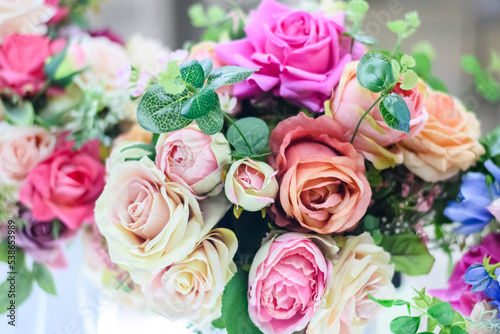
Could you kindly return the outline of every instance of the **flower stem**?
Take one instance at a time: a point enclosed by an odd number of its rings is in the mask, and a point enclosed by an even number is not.
[[[253,151],[247,140],[240,129],[239,128],[236,124],[236,123],[227,113],[223,112],[224,117],[228,120],[231,125],[233,125],[242,138],[246,145],[249,150],[250,154],[253,155]]]
[[[351,140],[351,144],[353,144],[355,137],[363,120],[368,114],[380,101],[384,96],[385,95],[381,95],[370,107],[362,116],[357,125],[354,132]]]

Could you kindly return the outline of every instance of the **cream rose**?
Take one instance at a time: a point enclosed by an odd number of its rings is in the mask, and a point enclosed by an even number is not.
[[[166,181],[166,177],[147,156],[138,161],[127,161],[112,168],[105,189],[96,203],[95,216],[98,227],[108,243],[111,260],[130,272],[134,281],[140,284],[145,280],[147,275],[183,259],[192,251],[197,243],[213,228],[226,212],[229,206],[224,196],[213,197],[208,201],[199,202],[188,189],[176,183]]]
[[[43,128],[35,126],[24,127],[20,126],[10,126],[5,123],[0,124],[0,183],[11,184],[16,184],[24,180],[28,174],[36,165],[50,156],[54,150],[56,139],[50,132]]]
[[[236,271],[236,266],[233,261],[238,245],[237,238],[231,230],[220,228],[213,231],[200,242],[191,254],[181,261],[177,262],[162,270],[144,285],[145,296],[151,309],[170,320],[188,319],[200,328],[206,328],[210,326],[210,322],[221,316],[221,300],[225,285],[232,278]]]
[[[394,292],[394,288],[391,282],[394,272],[394,266],[388,264],[391,256],[380,247],[376,246],[371,236],[366,232],[361,235],[348,237],[344,246],[340,251],[338,260],[334,264],[331,284],[325,299],[324,307],[316,312],[307,330],[307,334],[340,333],[351,333],[351,326],[364,326],[377,315],[382,307],[368,299],[368,292],[375,297],[385,299],[390,298]]]
[[[476,162],[485,151],[483,147],[478,140],[480,136],[480,125],[474,113],[468,112],[459,100],[440,92],[432,92],[427,99],[426,106],[429,118],[423,130],[415,136],[400,141],[397,146],[403,154],[405,167],[426,181],[433,182],[449,179],[455,175],[461,170],[466,170]]]
[[[9,1],[0,1],[0,42],[7,36],[13,34],[29,34],[44,35],[47,31],[46,23],[56,14],[57,7],[47,5],[45,0],[11,0]]]

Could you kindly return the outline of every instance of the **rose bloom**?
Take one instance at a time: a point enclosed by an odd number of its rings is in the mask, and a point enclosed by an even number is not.
[[[44,128],[36,126],[9,126],[3,122],[0,126],[1,133],[0,136],[0,183],[18,183],[24,180],[35,166],[49,157],[54,150],[57,138]]]
[[[245,210],[254,212],[262,209],[273,203],[278,191],[278,183],[275,177],[276,173],[269,165],[263,162],[256,161],[246,158],[233,163],[225,179],[225,192],[228,199],[237,206],[241,206]]]
[[[55,15],[57,10],[54,6],[47,4],[45,0],[12,0],[8,1],[0,1],[0,42],[9,35],[16,34],[26,34],[45,35],[47,31],[46,23]]]
[[[351,333],[351,326],[366,326],[378,313],[383,307],[368,299],[368,292],[376,298],[390,299],[394,292],[394,287],[391,282],[394,272],[394,265],[389,265],[390,255],[380,247],[376,246],[371,236],[366,232],[361,235],[348,237],[344,247],[340,249],[339,257],[333,266],[332,281],[330,288],[326,295],[324,307],[317,311],[307,330],[307,334],[340,333]]]
[[[49,221],[38,221],[28,210],[22,213],[20,218],[26,221],[27,224],[16,230],[16,245],[32,256],[35,261],[46,265],[54,269],[63,269],[67,267],[67,263],[63,246],[75,236],[76,230],[69,229],[65,225],[53,220]],[[54,240],[54,232],[55,224],[60,224],[58,231],[58,237]]]
[[[491,257],[490,263],[500,263],[500,234],[491,233],[482,240],[481,245],[472,246],[462,257],[456,264],[454,269],[448,281],[448,288],[439,290],[433,290],[429,293],[444,301],[448,301],[452,305],[453,309],[466,316],[470,315],[476,303],[487,298],[482,292],[478,293],[471,293],[471,286],[465,283],[464,276],[468,268],[473,264],[482,263],[485,256]]]
[[[194,250],[184,259],[169,266],[153,276],[149,281],[144,284],[144,290],[150,309],[173,321],[187,319],[201,329],[210,327],[210,322],[221,317],[221,301],[224,287],[236,272],[237,268],[233,261],[238,245],[237,238],[231,230],[221,228],[212,231],[200,241]]]
[[[111,260],[130,272],[135,282],[141,284],[149,274],[183,259],[193,250],[198,241],[202,239],[224,215],[229,206],[224,196],[212,197],[208,200],[199,202],[187,188],[174,182],[168,182],[166,177],[149,158],[145,157],[138,161],[127,161],[117,165],[112,169],[104,191],[96,203],[95,216],[98,227],[108,243]]]
[[[271,159],[271,166],[278,170],[279,195],[271,210],[276,216],[277,225],[295,230],[311,230],[322,234],[339,233],[354,229],[367,210],[371,197],[371,189],[365,175],[364,159],[354,148],[351,144],[342,141],[343,133],[341,126],[328,116],[322,116],[316,119],[310,118],[302,113],[297,116],[289,118],[279,123],[272,133],[270,139],[270,144],[273,155]]]
[[[264,243],[255,256],[249,274],[249,299],[248,310],[251,319],[264,334],[282,334],[302,331],[308,324],[316,311],[322,303],[324,295],[332,277],[332,265],[331,261],[338,248],[331,237],[296,233],[286,233],[279,235],[274,235]]]
[[[20,191],[20,201],[32,210],[33,216],[40,221],[47,221],[58,218],[70,229],[78,229],[84,222],[93,222],[93,212],[96,200],[104,187],[104,181],[105,169],[99,158],[99,142],[97,139],[83,145],[79,150],[73,151],[74,141],[68,141],[57,147],[51,156],[31,170]]]
[[[54,53],[58,51],[60,43],[51,42],[49,37],[32,35],[9,35],[0,46],[0,90],[10,92],[14,92],[20,96],[33,95],[43,88],[46,78],[44,71],[45,61]]]
[[[293,10],[273,0],[264,0],[256,11],[252,12],[245,30],[248,38],[219,45],[215,49],[220,59],[226,63],[259,70],[245,81],[234,86],[234,95],[241,98],[254,97],[264,92],[270,92],[289,101],[317,112],[324,112],[324,103],[329,97],[333,88],[337,85],[346,64],[352,60],[360,59],[364,52],[363,45],[342,34],[346,31],[343,27],[344,13],[340,13],[331,18],[324,16],[323,12],[311,13]]]
[[[156,164],[161,171],[172,181],[182,185],[198,196],[210,196],[218,194],[222,189],[221,173],[225,165],[231,163],[230,146],[223,134],[219,133],[211,136],[203,133],[196,124],[192,124],[187,127],[170,133],[161,134],[158,139],[156,146]]]
[[[429,119],[422,131],[413,137],[402,140],[398,145],[404,156],[404,165],[412,172],[426,181],[433,182],[445,180],[454,176],[461,170],[467,170],[486,152],[479,142],[480,132],[480,125],[474,113],[468,112],[460,101],[444,93],[438,92],[431,92],[426,103],[426,108],[429,114]]]
[[[404,99],[411,113],[410,130],[409,135],[389,127],[383,119],[379,109],[379,105],[375,106],[363,120],[353,143],[354,147],[363,154],[366,159],[372,162],[377,169],[382,169],[393,167],[403,162],[402,154],[390,147],[402,139],[414,136],[422,130],[428,119],[428,115],[425,109],[425,99],[427,95],[427,89],[422,81],[417,86],[411,90],[401,90],[399,83],[392,91]],[[356,79],[356,69],[359,62],[353,62],[347,65],[338,86],[329,102],[330,110],[326,112],[341,125],[344,135],[344,141],[350,142],[358,123],[365,111],[369,109],[380,96],[380,93],[374,93],[361,86]]]

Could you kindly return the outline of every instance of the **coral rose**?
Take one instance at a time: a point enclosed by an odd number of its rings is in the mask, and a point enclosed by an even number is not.
[[[224,215],[230,205],[224,196],[211,197],[209,201],[198,202],[192,193],[182,185],[168,181],[166,177],[147,156],[138,161],[127,161],[116,165],[111,171],[105,189],[96,203],[95,216],[98,227],[108,243],[111,260],[130,272],[133,280],[140,284],[151,274],[185,258],[194,248],[198,241],[206,235]]]
[[[255,256],[249,274],[249,314],[251,319],[264,334],[289,334],[302,331],[308,324],[316,311],[322,303],[325,292],[330,283],[332,272],[332,260],[338,249],[331,237],[294,233],[286,233],[279,235],[272,235],[270,239],[264,243]]]
[[[404,165],[411,171],[426,181],[435,182],[448,179],[454,176],[461,170],[466,170],[474,164],[485,151],[483,147],[478,140],[480,136],[480,125],[474,113],[468,112],[460,101],[444,93],[438,92],[431,92],[426,103],[426,108],[429,115],[429,119],[422,131],[413,137],[402,140],[397,146],[404,155]]]
[[[276,222],[279,226],[297,230],[308,229],[322,234],[339,233],[354,229],[367,210],[371,197],[371,188],[365,176],[365,167],[363,158],[350,143],[342,142],[343,131],[340,125],[329,116],[322,116],[317,119],[310,118],[301,113],[278,124],[272,133],[270,139],[270,144],[273,155],[270,160],[273,167],[278,171],[279,195],[272,209],[276,217]]]
[[[326,294],[324,308],[317,311],[306,332],[308,334],[339,333],[351,333],[351,326],[366,326],[378,313],[383,307],[368,299],[368,292],[376,298],[389,299],[394,292],[394,287],[391,282],[394,272],[394,265],[389,265],[390,255],[380,247],[376,246],[371,236],[366,232],[361,235],[348,237],[344,247],[340,249],[339,257],[334,264],[330,289]]]
[[[397,130],[392,129],[385,123],[379,110],[379,106],[374,107],[361,123],[353,144],[355,148],[363,154],[366,159],[372,162],[377,169],[383,169],[395,166],[403,162],[403,157],[398,151],[391,148],[392,145],[405,138],[411,137],[419,133],[427,122],[428,116],[424,107],[427,90],[424,82],[419,82],[418,86],[408,91],[400,89],[399,83],[392,91],[404,99],[411,113],[410,130],[409,135]],[[356,77],[356,69],[359,62],[352,62],[346,66],[338,87],[334,92],[332,98],[328,103],[330,109],[326,112],[341,125],[344,135],[344,141],[350,142],[356,127],[363,114],[369,109],[380,96],[380,94],[371,92],[359,84]]]

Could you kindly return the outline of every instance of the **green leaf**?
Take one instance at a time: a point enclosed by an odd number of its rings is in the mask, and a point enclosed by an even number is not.
[[[69,47],[70,43],[67,41],[65,46],[62,51],[58,54],[54,56],[46,63],[44,68],[44,72],[50,80],[55,80],[56,78],[56,73],[58,69],[61,65],[66,57]]]
[[[371,215],[366,215],[364,218],[364,225],[366,230],[370,231],[374,230],[378,228],[380,224],[379,219]]]
[[[227,134],[227,138],[230,144],[234,147],[236,152],[242,154],[257,154],[261,153],[268,143],[269,133],[269,129],[264,121],[258,118],[248,117],[236,121],[236,124],[252,149],[252,152],[250,151],[239,132],[236,129],[234,125],[231,125]]]
[[[220,106],[210,111],[206,116],[204,116],[196,119],[196,122],[202,132],[208,135],[213,135],[221,131],[224,123],[224,117],[221,111]],[[218,96],[215,103],[219,104]]]
[[[186,119],[181,116],[180,111],[182,107],[187,101],[189,95],[186,90],[183,94],[176,95],[167,94],[163,88],[158,84],[154,84],[143,96],[139,104],[137,112],[137,118],[140,125],[145,129],[154,133],[162,133],[175,131],[183,128],[190,124],[193,121]]]
[[[40,263],[36,262],[33,265],[33,276],[37,282],[40,287],[45,291],[50,294],[55,295],[57,294],[55,284],[51,273],[48,269],[47,267]]]
[[[434,90],[446,93],[448,92],[448,90],[445,84],[439,79],[435,77],[432,76],[427,78],[426,83]]]
[[[223,66],[212,71],[212,72],[207,79],[207,83],[211,89],[215,90],[225,85],[229,85],[237,83],[245,80],[252,74],[257,70],[255,70],[237,66]]]
[[[420,317],[402,316],[397,318],[396,318],[391,322],[390,327],[391,332],[395,334],[413,334],[417,333],[420,323],[421,319]]]
[[[181,77],[185,82],[190,84],[198,89],[202,87],[205,81],[204,69],[200,63],[196,60],[189,60],[179,66],[180,73]]]
[[[6,101],[2,101],[3,108],[4,110],[4,114],[5,118],[10,124],[18,126],[27,126],[32,125],[35,119],[35,111],[32,104],[28,101],[19,101],[16,105],[12,105],[12,104]]]
[[[478,93],[491,103],[497,102],[500,97],[500,88],[498,84],[494,78],[487,74],[482,72],[482,73],[476,75],[476,89]]]
[[[427,325],[427,331],[431,331],[432,332],[437,327],[438,323],[436,319],[432,318],[428,318]]]
[[[373,92],[378,93],[394,84],[395,80],[391,64],[385,56],[377,52],[371,52],[364,55],[359,62],[357,69],[357,79],[360,85]]]
[[[350,1],[348,4],[348,9],[354,13],[355,14],[359,16],[363,15],[368,11],[369,7],[368,3],[364,1]]]
[[[461,63],[462,69],[466,72],[471,74],[475,74],[482,71],[481,65],[476,57],[472,55],[465,55],[461,57]]]
[[[395,20],[397,21],[387,22],[387,27],[393,32],[397,34],[401,34],[406,31],[406,30],[408,26],[406,22],[402,20]]]
[[[413,68],[416,64],[416,63],[415,59],[411,56],[407,55],[403,55],[401,59],[401,65],[409,68]]]
[[[463,329],[466,329],[466,323],[464,318],[459,312],[454,310],[453,313],[453,323],[454,325],[459,327]]]
[[[383,179],[380,173],[380,170],[376,169],[371,163],[365,174],[367,179],[370,184],[371,188],[379,186],[383,183]]]
[[[355,34],[347,31],[343,33],[344,36],[348,36],[361,43],[367,45],[373,45],[377,44],[377,40],[375,37],[366,35],[359,33]]]
[[[248,298],[247,294],[248,290],[248,273],[240,269],[227,284],[224,290],[222,298],[222,318],[225,322],[228,334],[260,334],[261,332],[254,324],[250,318],[248,312]]]
[[[456,326],[452,326],[450,332],[450,334],[468,334],[468,332],[464,329],[460,328],[462,327]]]
[[[166,93],[174,95],[180,94],[184,92],[186,88],[186,84],[183,80],[181,74],[180,69],[176,61],[170,61],[168,63],[166,71],[162,72],[158,74],[158,82],[160,86],[164,89]]]
[[[188,10],[188,15],[191,20],[191,24],[195,27],[206,27],[208,24],[203,5],[199,3],[192,5]]]
[[[0,242],[0,262],[8,263],[8,251],[9,250],[8,243],[8,239],[6,238]]]
[[[444,326],[450,326],[453,322],[453,310],[450,303],[448,302],[441,302],[428,308],[427,312],[431,316],[437,320],[439,324],[443,325]]]
[[[401,86],[400,84],[401,89],[406,90],[412,90],[417,84],[419,79],[417,75],[414,71],[411,70],[404,73],[403,76]]]
[[[208,115],[210,111],[214,110],[216,108],[220,108],[219,101],[218,97],[214,90],[212,90],[208,87],[204,87],[197,93],[189,98],[187,102],[183,106],[181,110],[181,114],[184,118],[192,120]]]
[[[207,14],[209,22],[209,24],[215,24],[224,19],[225,15],[225,14],[224,10],[220,7],[216,5],[211,5],[213,6],[208,7]]]
[[[486,148],[488,157],[492,157],[493,158],[499,155],[500,155],[500,127],[497,127],[492,131],[487,134],[482,140],[481,138],[481,142],[485,148]]]
[[[207,58],[200,61],[200,65],[202,66],[204,74],[204,75],[205,80],[209,76],[213,69],[213,62],[211,59]]]
[[[424,79],[430,76],[431,76],[431,71],[432,67],[430,58],[426,55],[422,53],[415,53],[414,52],[413,57],[415,61],[415,65],[413,69],[418,75],[423,77]]]
[[[405,15],[405,20],[408,24],[414,28],[418,28],[421,24],[418,13],[417,11],[413,11],[408,13]]]
[[[11,305],[10,300],[15,299],[15,305],[17,309],[30,295],[32,290],[33,284],[33,277],[31,273],[24,266],[19,270],[17,270],[17,275],[15,275],[15,289],[10,289],[11,285],[10,281],[6,280],[0,286],[0,315],[8,311],[7,308]],[[8,279],[11,275],[8,275],[7,278]]]
[[[411,119],[411,114],[406,103],[403,98],[399,95],[395,93],[391,93],[390,95],[384,97],[380,103],[379,108],[381,114],[384,120],[388,126],[392,128],[408,134],[410,129],[409,123]]]
[[[378,304],[382,306],[387,308],[391,308],[393,306],[399,306],[408,304],[407,302],[401,299],[392,299],[386,300],[378,299],[374,297],[369,293],[368,294],[369,299]]]
[[[395,78],[400,78],[400,75],[401,67],[398,61],[394,59],[391,60],[392,71],[393,69],[393,74]]]
[[[426,245],[423,242],[418,236],[412,233],[408,233],[404,234],[392,235],[390,236],[384,235],[381,245],[385,250],[391,254],[391,262],[395,264],[395,270],[406,274],[410,276],[416,276],[425,275],[429,273],[435,261],[434,257],[429,252]]]
[[[223,320],[222,317],[219,318],[212,321],[212,326],[219,329],[225,329],[226,327],[224,320]]]

